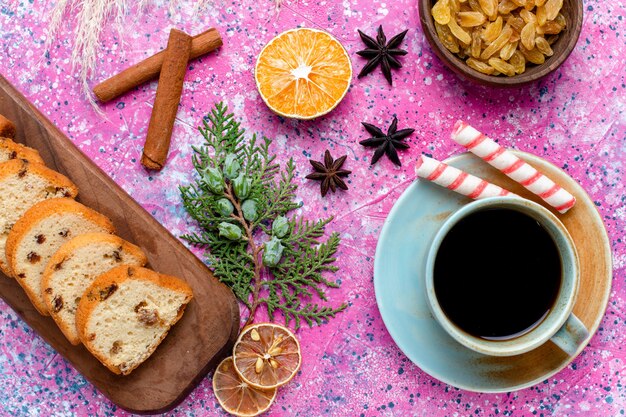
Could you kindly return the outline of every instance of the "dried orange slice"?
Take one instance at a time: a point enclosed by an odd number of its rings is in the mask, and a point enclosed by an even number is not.
[[[247,327],[243,330],[234,346],[233,353],[234,367],[244,381],[254,387],[264,389],[275,388],[285,384],[293,378],[300,367],[301,361],[301,355],[299,343],[293,333],[285,327],[271,323],[261,323]]]
[[[276,396],[277,390],[275,389],[263,390],[255,388],[244,382],[236,371],[233,365],[233,357],[228,357],[219,364],[213,376],[213,389],[216,397],[219,403],[225,411],[236,416],[243,417],[249,417],[256,416],[266,411],[272,404]]]
[[[329,112],[338,105],[348,90],[352,76],[352,66],[346,50],[334,37],[323,31],[306,28],[286,31],[270,41],[261,52],[256,63],[255,78],[261,96],[270,109],[281,116],[300,119],[313,119]]]

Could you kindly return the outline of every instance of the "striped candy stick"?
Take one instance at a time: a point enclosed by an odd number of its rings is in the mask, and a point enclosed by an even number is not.
[[[451,136],[453,140],[465,147],[470,151],[533,193],[541,198],[560,213],[566,213],[576,202],[575,197],[524,161],[463,121],[457,121]]]
[[[498,186],[434,159],[423,155],[418,158],[416,169],[416,175],[423,178],[473,199],[479,199],[498,196],[516,196],[516,195]]]

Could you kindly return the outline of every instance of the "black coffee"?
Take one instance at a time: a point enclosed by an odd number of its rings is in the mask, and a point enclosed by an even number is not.
[[[554,303],[561,283],[561,260],[557,247],[549,234],[537,221],[522,213],[508,209],[488,209],[470,214],[453,226],[442,242],[435,261],[434,284],[438,301],[448,318],[460,328],[472,335],[487,339],[507,340],[525,333],[539,324]]]

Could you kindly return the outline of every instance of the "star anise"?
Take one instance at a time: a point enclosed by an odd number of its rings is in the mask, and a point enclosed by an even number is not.
[[[326,195],[329,189],[334,193],[338,187],[339,188],[347,191],[348,187],[341,177],[345,177],[351,173],[351,171],[342,169],[341,168],[347,157],[346,155],[334,160],[329,151],[326,149],[324,157],[324,163],[311,160],[309,161],[315,170],[316,171],[306,176],[307,179],[323,181],[321,183],[321,194],[323,198]]]
[[[395,165],[402,166],[397,153],[397,149],[408,149],[410,146],[402,141],[414,132],[414,129],[407,129],[397,130],[398,119],[395,116],[386,134],[379,128],[369,123],[361,122],[365,128],[373,137],[359,142],[361,145],[369,147],[376,147],[371,163],[373,166],[380,158],[384,153]]]
[[[363,68],[357,77],[360,78],[366,75],[372,71],[380,64],[383,73],[389,84],[392,85],[391,68],[400,69],[402,65],[395,56],[405,56],[408,52],[398,48],[408,31],[408,29],[393,37],[388,43],[385,35],[382,26],[378,27],[376,40],[359,30],[358,31],[362,40],[368,48],[357,52],[358,55],[367,58],[369,61]]]

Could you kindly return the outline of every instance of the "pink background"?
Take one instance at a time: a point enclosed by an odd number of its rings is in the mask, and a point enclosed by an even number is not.
[[[330,292],[331,305],[350,302],[348,310],[322,327],[304,328],[298,334],[304,347],[302,372],[287,386],[281,389],[270,414],[278,416],[405,416],[504,415],[613,416],[625,413],[626,393],[621,375],[624,368],[626,259],[625,231],[626,92],[625,1],[586,1],[582,33],[575,51],[560,69],[542,81],[520,89],[498,90],[474,86],[449,72],[432,53],[419,27],[416,0],[287,1],[277,15],[270,0],[217,1],[209,10],[194,16],[192,3],[182,1],[171,14],[163,0],[127,17],[121,35],[112,25],[105,30],[93,84],[162,49],[172,26],[195,34],[211,26],[218,27],[226,43],[221,50],[190,64],[168,163],[162,173],[150,174],[138,164],[156,87],[152,82],[102,107],[106,117],[97,116],[83,97],[70,60],[74,23],[70,16],[62,23],[60,36],[46,54],[45,31],[53,2],[3,1],[0,5],[0,71],[89,156],[176,236],[194,228],[181,206],[177,185],[191,181],[190,145],[202,142],[195,127],[216,101],[224,100],[249,132],[258,132],[275,139],[272,149],[283,163],[292,156],[297,164],[298,198],[305,202],[303,213],[337,216],[328,229],[342,234],[337,276],[343,287]],[[462,151],[447,139],[454,120],[464,118],[505,145],[534,153],[564,168],[589,191],[606,223],[614,255],[615,271],[608,312],[592,342],[569,367],[537,386],[509,394],[479,394],[462,391],[433,379],[410,362],[393,343],[380,318],[372,285],[374,249],[383,222],[393,203],[414,178],[412,163],[422,151],[440,159]],[[333,34],[345,45],[352,59],[355,75],[349,94],[333,113],[316,121],[302,122],[282,119],[269,112],[257,93],[252,75],[256,57],[265,43],[281,31],[300,26],[321,28]],[[33,332],[0,301],[0,415],[127,415],[108,401]],[[366,61],[354,53],[363,48],[356,29],[372,34],[381,23],[390,37],[406,28],[410,29],[403,46],[410,52],[402,60],[404,68],[394,73],[394,87],[389,87],[379,71],[357,81],[356,74]],[[367,121],[386,128],[395,113],[400,128],[413,127],[417,132],[407,140],[412,148],[399,154],[404,166],[398,168],[385,158],[371,168],[372,149],[357,144],[368,136],[359,122]],[[320,198],[318,184],[303,179],[310,172],[309,157],[319,160],[327,147],[337,157],[347,153],[350,190]],[[209,377],[171,414],[179,416],[223,415],[213,396]]]

